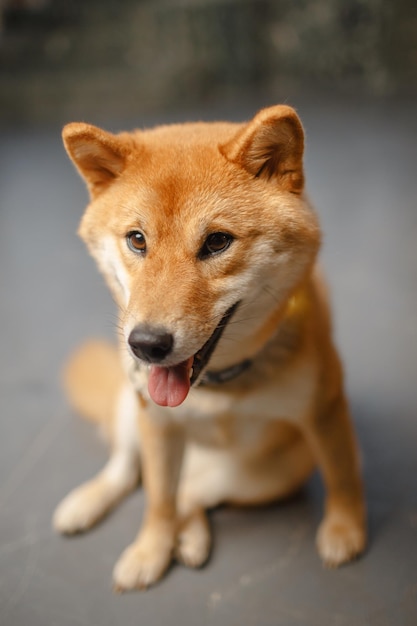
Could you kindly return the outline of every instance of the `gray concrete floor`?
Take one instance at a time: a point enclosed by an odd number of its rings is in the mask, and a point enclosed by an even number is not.
[[[118,596],[111,592],[111,569],[118,555],[136,534],[143,508],[143,495],[139,490],[92,533],[66,540],[53,534],[49,521],[55,505],[68,490],[93,474],[106,459],[105,447],[91,427],[72,415],[59,388],[59,371],[70,349],[87,336],[112,336],[116,311],[94,266],[74,234],[87,195],[61,148],[58,126],[45,130],[2,130],[0,141],[0,398],[1,402],[0,473],[0,623],[4,626],[104,626],[146,624],[332,626],[415,626],[417,622],[417,219],[417,103],[313,103],[306,100],[297,104],[308,133],[307,177],[310,194],[322,218],[325,240],[322,258],[333,289],[337,340],[343,352],[353,413],[362,448],[369,511],[370,545],[362,559],[335,572],[323,569],[314,549],[314,537],[322,506],[322,486],[316,475],[300,496],[290,502],[250,511],[223,508],[211,514],[216,546],[209,564],[197,573],[176,565],[159,585],[148,592]],[[243,118],[255,111],[251,103],[237,112],[220,110],[215,114]]]

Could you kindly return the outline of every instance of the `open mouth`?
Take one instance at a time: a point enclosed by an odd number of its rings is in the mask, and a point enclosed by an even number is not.
[[[230,307],[223,317],[210,337],[200,350],[193,356],[192,373],[190,380],[190,384],[193,385],[198,379],[201,373],[206,366],[214,350],[228,323],[239,305],[237,303]]]
[[[210,337],[206,342],[194,355],[182,362],[176,365],[167,367],[155,365],[151,365],[149,372],[148,388],[150,396],[155,403],[161,406],[167,406],[174,407],[179,405],[184,401],[188,394],[191,386],[195,384],[208,363],[212,354],[226,327],[237,308],[240,303],[236,303],[228,309]]]

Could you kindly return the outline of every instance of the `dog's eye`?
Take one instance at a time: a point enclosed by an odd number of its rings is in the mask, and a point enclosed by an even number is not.
[[[226,250],[230,245],[234,238],[229,234],[221,232],[217,232],[209,235],[205,241],[200,251],[199,256],[200,258],[204,258],[210,256],[218,254]]]
[[[146,241],[144,236],[142,232],[138,231],[133,231],[128,234],[126,238],[128,247],[135,253],[142,253],[142,254],[146,252]]]

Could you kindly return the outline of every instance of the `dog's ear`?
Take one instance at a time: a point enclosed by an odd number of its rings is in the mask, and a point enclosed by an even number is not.
[[[129,154],[129,144],[123,137],[115,135],[88,124],[82,123],[70,123],[65,126],[62,133],[64,145],[69,156],[86,183],[90,193],[91,197],[95,197],[120,175],[125,167],[127,155]]]
[[[294,109],[288,106],[279,105],[261,110],[250,122],[243,126],[232,139],[220,147],[221,153],[230,161],[239,165],[256,177],[263,177],[267,179],[276,179],[282,188],[296,194],[301,193],[304,185],[303,165],[304,135],[301,123]]]

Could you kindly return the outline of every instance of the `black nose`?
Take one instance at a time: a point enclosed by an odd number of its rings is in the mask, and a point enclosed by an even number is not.
[[[135,355],[139,358],[152,363],[158,363],[164,360],[172,350],[174,341],[173,336],[162,328],[157,328],[146,325],[137,325],[131,332],[128,339],[129,346]]]

